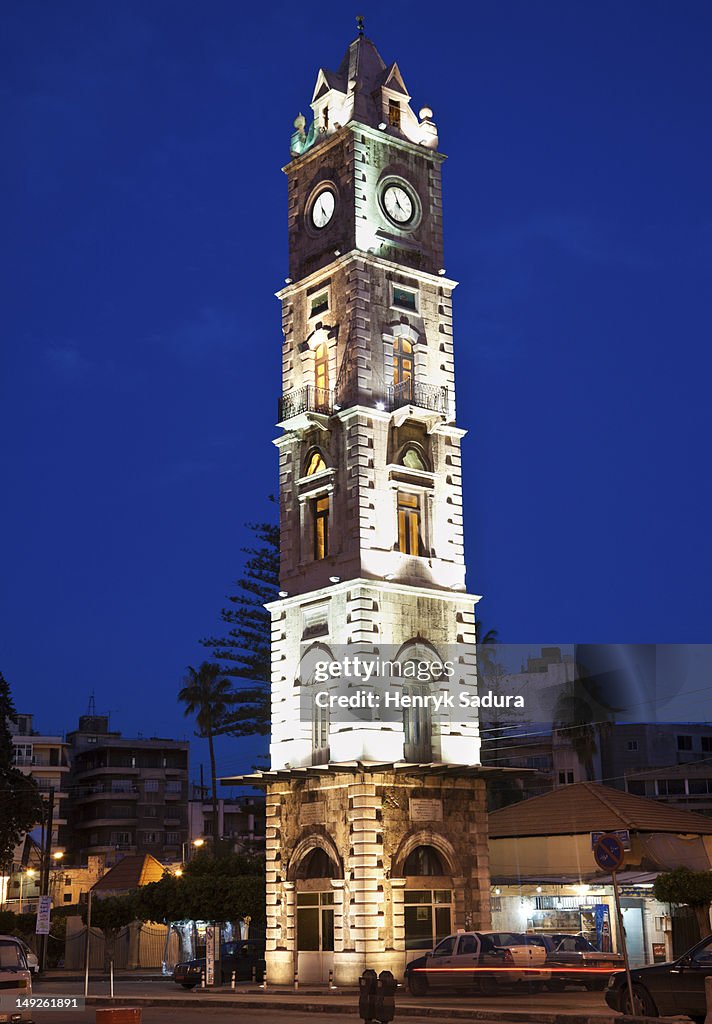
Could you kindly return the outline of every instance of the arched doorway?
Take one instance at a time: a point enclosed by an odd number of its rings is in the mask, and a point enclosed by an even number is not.
[[[455,931],[455,878],[458,874],[454,851],[447,840],[432,833],[412,835],[404,841],[395,862],[395,872],[405,880],[403,904],[403,926],[405,939],[406,961],[411,960],[434,948],[436,944]]]
[[[329,837],[322,835],[310,835],[298,845],[291,859],[289,875],[295,884],[295,910],[297,969],[300,982],[317,983],[328,981],[329,973],[333,968],[335,921],[335,914],[342,909],[336,905],[336,892],[332,880],[343,879],[343,868],[334,846]]]

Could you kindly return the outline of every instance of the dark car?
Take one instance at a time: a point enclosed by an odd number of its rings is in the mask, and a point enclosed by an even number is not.
[[[686,1015],[698,1024],[704,1024],[706,1015],[705,978],[712,975],[712,936],[708,936],[677,960],[632,969],[634,1008],[630,1009],[630,1000],[625,972],[616,972],[610,977],[605,994],[606,1003],[613,1009],[621,1013],[649,1016],[663,1016]]]
[[[237,981],[250,981],[254,978],[258,982],[263,981],[265,970],[264,947],[252,941],[241,940],[221,944],[221,951],[219,983],[231,983],[233,971]],[[191,989],[199,985],[206,968],[206,959],[203,957],[180,963],[175,966],[172,977],[176,983],[187,989]]]
[[[528,944],[521,933],[461,932],[443,939],[433,951],[408,963],[405,972],[405,981],[412,996],[422,996],[432,990],[477,989],[482,995],[496,995],[502,986],[526,984],[532,991],[540,989],[543,982],[550,978],[550,972],[543,970],[545,958],[544,951]]]
[[[526,934],[527,941],[542,946],[546,951],[546,965],[552,969],[552,977],[547,984],[550,990],[563,990],[567,984],[584,985],[588,990],[605,989],[610,973],[623,968],[623,956],[617,953],[600,951],[585,936],[563,933],[546,934]]]

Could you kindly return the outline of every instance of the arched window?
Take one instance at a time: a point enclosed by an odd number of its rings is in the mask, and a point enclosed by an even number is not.
[[[408,338],[401,336],[395,336],[393,348],[393,382],[396,393],[399,397],[406,396],[412,389],[413,367],[413,344]]]
[[[403,870],[403,875],[430,876],[443,876],[449,874],[437,850],[431,846],[422,845],[415,848],[406,859]]]
[[[305,476],[309,477],[321,472],[327,468],[325,461],[321,452],[318,449],[314,449],[308,454],[305,465]]]
[[[320,847],[316,847],[309,852],[302,860],[299,864],[296,874],[296,879],[335,878],[340,877],[339,872],[337,867],[327,853]]]
[[[326,342],[322,342],[315,348],[315,386],[317,390],[316,398],[318,403],[326,400],[326,393],[329,389],[329,359],[328,346]]]
[[[420,449],[412,444],[406,447],[403,452],[401,458],[401,463],[406,467],[414,470],[423,471],[428,471],[429,468]]]

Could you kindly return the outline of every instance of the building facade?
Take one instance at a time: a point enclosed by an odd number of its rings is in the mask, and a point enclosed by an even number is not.
[[[457,928],[486,926],[489,921],[489,880],[484,783],[480,767],[477,717],[435,716],[415,702],[392,717],[372,708],[351,717],[317,705],[319,663],[362,652],[406,665],[455,653],[457,684],[475,686],[475,597],[465,589],[460,446],[464,431],[456,424],[452,316],[453,281],[444,274],[441,156],[432,112],[424,106],[416,116],[397,64],[385,65],[371,40],[360,34],[349,46],[338,71],[319,70],[312,101],[313,121],[296,118],[288,175],[289,277],[279,295],[282,304],[283,374],[280,413],[281,598],[272,604],[272,770],[250,778],[266,785],[267,974],[272,983],[326,980],[331,970],[337,984],[353,983],[368,965],[402,972],[407,960]],[[407,686],[398,674],[390,689],[418,698],[419,685]]]
[[[106,868],[127,854],[149,854],[164,862],[181,860],[183,846],[188,838],[189,743],[159,738],[124,738],[119,731],[110,731],[108,715],[87,715],[80,717],[78,729],[68,734],[71,762],[72,799],[71,804],[70,863],[85,864],[89,856],[104,855]]]
[[[232,798],[221,798],[217,800],[218,834],[234,852],[246,854],[260,853],[264,850],[265,836],[265,804],[264,797],[260,795],[245,795]],[[190,799],[188,807],[189,841],[213,836],[213,807],[212,800],[204,795],[198,787],[194,787],[198,792],[198,796]]]
[[[69,791],[68,786],[70,768],[67,742],[60,736],[39,734],[33,727],[33,716],[29,714],[18,714],[15,723],[9,723],[13,747],[13,764],[18,770],[34,779],[46,804],[53,793],[53,816],[51,853],[64,851],[68,838],[67,832]],[[35,858],[26,839],[16,854],[17,862],[28,866]]]

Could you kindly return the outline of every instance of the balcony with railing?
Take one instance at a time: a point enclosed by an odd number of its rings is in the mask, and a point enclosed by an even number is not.
[[[315,413],[328,416],[341,409],[359,405],[370,406],[390,412],[408,406],[438,414],[447,419],[449,415],[449,393],[447,387],[427,384],[409,378],[386,388],[386,394],[362,393],[350,386],[340,387],[336,391],[310,386],[306,386],[289,392],[279,399],[278,420],[281,423],[307,413]]]
[[[305,413],[310,412],[326,415],[331,415],[333,408],[333,392],[329,389],[312,386],[306,386],[289,392],[280,398],[278,409],[279,423]]]
[[[392,411],[410,405],[432,412],[439,413],[447,418],[449,408],[447,387],[427,384],[417,381],[412,378],[407,378],[388,388],[388,410]]]

